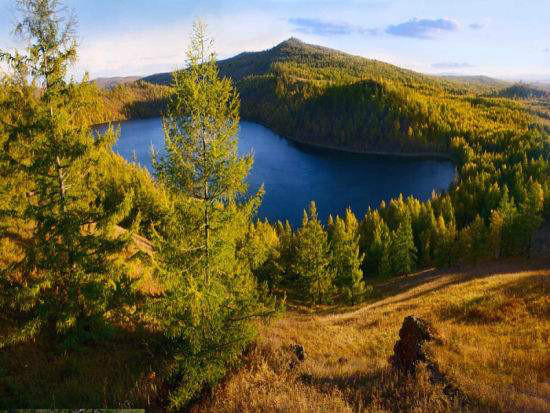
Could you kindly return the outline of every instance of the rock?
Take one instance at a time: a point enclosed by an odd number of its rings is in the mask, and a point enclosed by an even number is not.
[[[397,370],[406,374],[411,374],[415,372],[417,365],[421,362],[425,364],[432,384],[439,384],[443,385],[443,392],[452,400],[458,400],[463,407],[469,402],[467,397],[460,389],[450,382],[447,378],[440,370],[436,361],[431,359],[427,353],[425,347],[426,342],[431,341],[441,342],[431,326],[425,321],[419,318],[412,316],[407,316],[404,320],[399,333],[400,338],[396,343],[394,347],[394,353],[389,360],[390,364]]]
[[[342,365],[347,363],[348,361],[348,359],[344,357],[341,357],[338,359],[338,363]]]
[[[394,353],[390,358],[390,364],[395,368],[403,372],[411,373],[415,371],[416,365],[420,362],[427,362],[428,360],[424,345],[425,342],[433,340],[434,336],[427,322],[419,318],[412,316],[407,316],[404,320],[399,333],[400,338],[396,343],[394,347]]]
[[[292,350],[296,356],[299,361],[304,361],[306,356],[306,354],[303,346],[299,344],[295,344],[292,346]]]

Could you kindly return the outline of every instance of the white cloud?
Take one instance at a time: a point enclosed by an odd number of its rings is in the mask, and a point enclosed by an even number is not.
[[[80,39],[79,61],[75,72],[80,75],[87,69],[92,78],[103,76],[134,75],[145,75],[163,71],[170,71],[185,64],[185,54],[193,21],[189,20],[172,26],[156,27],[121,33],[110,33],[91,39]],[[203,17],[214,40],[214,50],[220,59],[228,57],[246,50],[252,51],[266,49],[290,36],[291,29],[286,22],[266,15],[255,13],[235,15],[226,15],[222,17],[210,16]]]

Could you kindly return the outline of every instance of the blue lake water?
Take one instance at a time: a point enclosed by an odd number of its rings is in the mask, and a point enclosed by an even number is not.
[[[263,182],[266,192],[259,213],[259,218],[267,218],[271,221],[288,219],[294,226],[300,224],[303,211],[312,199],[316,201],[320,218],[324,220],[331,214],[343,214],[349,206],[360,219],[370,206],[377,207],[381,201],[397,197],[401,192],[404,196],[413,195],[421,199],[429,199],[433,190],[443,191],[448,188],[454,177],[455,169],[451,161],[423,160],[355,154],[301,145],[280,137],[269,129],[252,122],[241,121],[238,148],[241,155],[252,151],[255,161],[248,179],[250,190],[255,191]],[[127,159],[132,160],[134,151],[139,164],[151,170],[150,145],[162,150],[163,144],[163,133],[160,118],[140,120],[133,120],[120,123],[121,133],[114,150]]]

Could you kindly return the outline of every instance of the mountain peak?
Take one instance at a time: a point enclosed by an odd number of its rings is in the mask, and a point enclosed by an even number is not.
[[[305,45],[305,42],[295,37],[291,37],[286,40],[282,42],[276,46],[274,47],[292,46],[296,47],[297,46],[301,46]]]

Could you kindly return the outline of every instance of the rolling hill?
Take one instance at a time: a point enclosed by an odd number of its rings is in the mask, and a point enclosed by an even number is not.
[[[105,89],[110,89],[118,85],[136,82],[142,78],[138,76],[126,76],[124,77],[103,77],[97,78],[93,80],[100,88]]]

